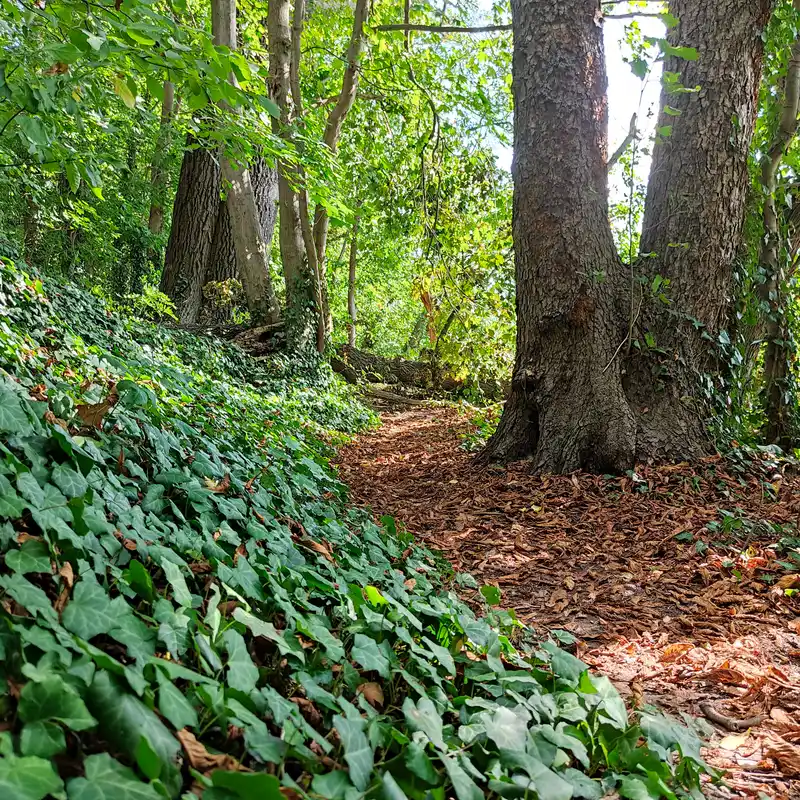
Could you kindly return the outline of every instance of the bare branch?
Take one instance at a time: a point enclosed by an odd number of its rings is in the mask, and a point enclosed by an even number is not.
[[[610,171],[624,153],[636,136],[637,132],[636,125],[637,119],[637,115],[635,112],[631,119],[628,133],[622,143],[608,160],[607,163],[607,169]]]
[[[458,26],[436,25],[410,24],[401,23],[374,26],[373,30],[380,31],[400,31],[407,32],[411,31],[441,33],[461,33],[474,34],[507,31],[513,30],[511,24],[490,25],[473,27]]]

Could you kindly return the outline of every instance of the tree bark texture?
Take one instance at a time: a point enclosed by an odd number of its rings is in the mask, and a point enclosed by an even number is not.
[[[293,186],[299,183],[296,171],[288,162],[278,162],[279,214],[279,238],[287,301],[287,338],[290,349],[304,349],[312,339],[316,310],[314,285],[315,277],[310,269],[302,227],[299,197]],[[271,96],[281,110],[280,117],[272,119],[272,127],[275,134],[292,144],[290,125],[293,107],[291,96],[292,72],[292,38],[290,0],[270,0],[268,14],[268,28]]]
[[[772,12],[773,0],[717,0],[711,4],[692,0],[672,0],[669,10],[680,22],[668,35],[672,44],[696,48],[697,60],[668,55],[664,65],[665,73],[677,73],[681,86],[699,91],[686,93],[672,91],[668,82],[663,89],[658,128],[671,127],[671,134],[656,141],[647,193],[641,245],[644,272],[648,279],[660,275],[665,281],[668,308],[643,294],[637,327],[640,343],[648,332],[657,349],[644,348],[628,361],[626,384],[631,405],[638,419],[638,455],[659,459],[697,457],[710,447],[705,432],[705,403],[696,394],[701,375],[718,370],[713,344],[726,323],[731,291],[734,259],[741,242],[749,187],[748,154],[754,131],[763,54],[762,33]]]
[[[267,248],[261,234],[261,226],[249,170],[234,163],[222,153],[221,171],[227,190],[226,202],[236,259],[237,270],[242,284],[253,325],[267,325],[275,323],[280,315],[271,281]],[[236,0],[212,0],[212,27],[215,45],[228,47],[232,51],[237,50]],[[235,76],[231,73],[230,82],[236,84]]]
[[[638,274],[621,264],[612,240],[607,211],[607,97],[601,22],[595,0],[512,0],[514,37],[513,88],[515,105],[514,194],[513,226],[517,277],[517,355],[510,394],[498,429],[479,458],[484,461],[530,458],[541,472],[621,471],[631,467],[637,458],[686,458],[704,451],[702,415],[683,397],[697,398],[699,370],[707,364],[708,345],[688,318],[694,318],[714,334],[725,319],[733,258],[741,238],[747,187],[747,151],[752,138],[762,54],[761,33],[770,13],[770,0],[722,0],[716,3],[676,0],[669,9],[682,22],[672,41],[699,49],[696,62],[669,57],[664,69],[679,74],[684,86],[702,86],[698,94],[665,93],[661,101],[683,112],[674,118],[661,109],[661,125],[673,124],[672,135],[656,146],[644,223],[643,251],[656,254],[633,268],[668,280],[670,305],[643,302]],[[663,354],[625,357],[633,340],[652,333]]]
[[[516,252],[517,306],[517,353],[511,393],[498,428],[483,457],[508,461],[533,455],[536,468],[548,472],[567,472],[581,468],[605,471],[631,465],[635,446],[635,422],[622,390],[620,368],[613,355],[626,330],[608,290],[620,269],[607,217],[607,89],[602,32],[594,0],[512,0],[514,28],[513,92],[516,112],[513,173],[515,184],[513,229]]]
[[[165,257],[160,289],[174,301],[179,319],[183,323],[196,323],[202,303],[202,292],[219,206],[220,169],[215,153],[199,148],[187,150],[184,154],[173,212],[172,225]]]

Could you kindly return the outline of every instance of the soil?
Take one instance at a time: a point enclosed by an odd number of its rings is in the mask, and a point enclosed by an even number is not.
[[[340,472],[357,502],[394,517],[429,546],[442,552],[457,569],[500,588],[503,604],[544,637],[563,630],[577,638],[577,654],[591,667],[608,675],[633,708],[654,704],[671,714],[693,719],[710,740],[705,754],[709,764],[727,771],[725,785],[705,788],[709,798],[800,798],[800,570],[800,562],[790,561],[800,518],[800,477],[783,474],[768,463],[761,469],[746,469],[716,456],[692,465],[643,466],[623,477],[589,475],[534,476],[526,462],[503,468],[477,468],[461,443],[474,428],[467,417],[452,408],[384,412],[382,428],[360,437],[341,452]],[[467,590],[467,599],[480,600],[475,591]]]

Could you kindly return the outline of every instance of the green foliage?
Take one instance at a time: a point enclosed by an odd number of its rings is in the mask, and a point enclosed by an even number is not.
[[[42,283],[3,262],[0,273],[0,378],[3,392],[0,533],[6,562],[0,574],[0,671],[21,693],[4,698],[12,734],[3,734],[0,782],[4,795],[40,800],[50,793],[70,799],[179,797],[194,775],[214,799],[281,797],[281,787],[324,797],[477,798],[485,796],[559,798],[590,797],[636,785],[641,796],[675,798],[707,769],[688,730],[650,714],[632,722],[611,683],[550,642],[537,646],[511,611],[494,610],[480,619],[449,588],[440,560],[391,524],[381,528],[352,506],[328,465],[331,441],[373,420],[315,364],[256,363],[232,347],[109,313],[96,299],[71,287]],[[182,767],[198,753],[182,749],[175,732],[185,729],[210,753],[224,753],[255,772]],[[62,777],[52,757],[64,751],[66,738],[83,743],[69,758],[84,760]],[[501,602],[494,587],[486,587],[490,604]]]

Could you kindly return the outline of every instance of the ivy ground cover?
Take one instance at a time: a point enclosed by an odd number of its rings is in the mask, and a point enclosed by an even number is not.
[[[454,576],[439,557],[416,544],[388,518],[378,527],[364,511],[352,508],[328,461],[333,444],[374,420],[317,365],[279,360],[258,364],[229,345],[114,315],[92,296],[74,288],[46,284],[10,263],[0,262],[0,759],[0,799],[151,800],[182,797],[221,800],[286,798],[468,800],[490,797],[593,800],[614,792],[627,799],[700,796],[699,777],[706,770],[694,734],[648,709],[631,718],[611,683],[552,642],[535,643],[510,611],[499,611],[496,590],[484,586],[488,614],[478,617],[456,594],[468,576]]]

